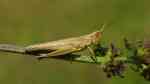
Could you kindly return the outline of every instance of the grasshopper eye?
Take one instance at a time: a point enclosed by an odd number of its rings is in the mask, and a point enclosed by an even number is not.
[[[101,38],[101,32],[97,31],[98,32],[94,32],[93,35],[90,36],[91,39],[93,44],[98,44]]]

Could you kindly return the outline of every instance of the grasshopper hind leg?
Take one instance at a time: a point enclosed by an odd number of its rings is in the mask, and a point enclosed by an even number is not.
[[[74,52],[80,50],[77,48],[73,48],[71,49],[59,49],[46,54],[42,54],[39,58],[39,59],[46,58],[52,58],[57,59],[70,60],[72,64],[72,61],[77,57],[79,57],[79,55],[71,54]]]
[[[59,49],[49,53],[48,54],[49,57],[57,57],[58,56],[70,54],[76,51],[78,51],[78,49],[74,48],[72,49]]]

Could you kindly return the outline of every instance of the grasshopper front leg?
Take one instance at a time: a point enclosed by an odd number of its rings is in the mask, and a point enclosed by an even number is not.
[[[93,50],[90,46],[87,46],[87,48],[89,51],[91,55],[90,58],[96,63],[97,63],[97,59],[95,54]]]

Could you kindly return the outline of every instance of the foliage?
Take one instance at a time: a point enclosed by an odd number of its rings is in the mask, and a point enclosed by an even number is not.
[[[115,43],[110,43],[110,45],[108,46],[104,46],[100,43],[96,45],[92,46],[95,53],[96,59],[97,57],[97,62],[95,63],[90,57],[81,55],[73,55],[69,56],[67,55],[61,58],[65,60],[79,62],[83,63],[87,63],[100,64],[103,70],[106,74],[107,77],[110,78],[114,76],[118,76],[122,78],[124,78],[124,73],[126,70],[126,68],[131,68],[133,71],[138,72],[147,80],[150,80],[150,48],[147,46],[150,46],[146,43],[145,45],[145,41],[138,41],[134,43],[133,42],[129,42],[125,37],[124,40],[124,47],[126,48],[121,49],[117,48],[114,44]],[[60,59],[59,56],[58,59]]]

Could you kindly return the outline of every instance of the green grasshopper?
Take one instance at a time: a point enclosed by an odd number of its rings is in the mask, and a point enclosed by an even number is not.
[[[39,55],[36,57],[55,57],[63,55],[69,54],[83,50],[87,48],[92,55],[90,56],[92,60],[96,62],[96,60],[97,60],[91,47],[89,46],[93,44],[98,44],[98,43],[101,38],[103,29],[104,29],[104,25],[103,24],[101,31],[96,31],[92,33],[85,35],[77,37],[68,38],[60,40],[48,42],[46,43],[44,43],[32,45],[25,47],[25,49],[26,53],[36,55],[34,54]]]

